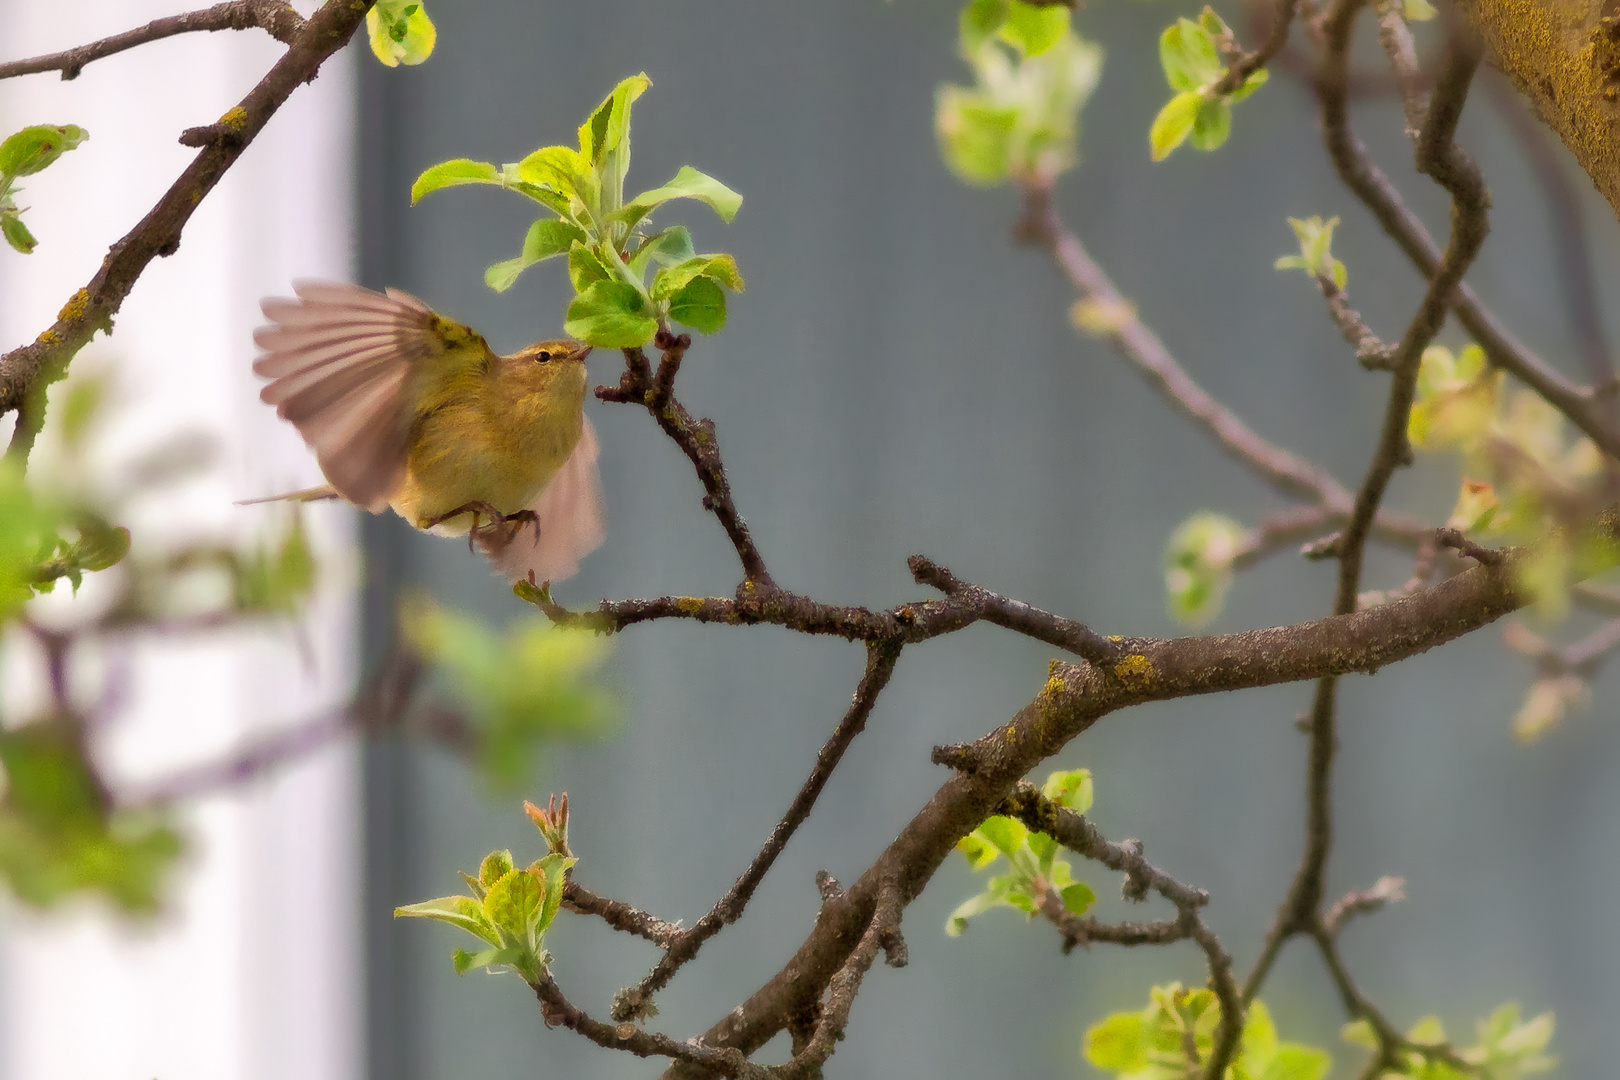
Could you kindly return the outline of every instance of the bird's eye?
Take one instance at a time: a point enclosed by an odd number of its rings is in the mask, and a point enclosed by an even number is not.
[[[542,350],[536,355],[536,360],[543,363],[549,361],[552,357],[551,351],[546,350]]]

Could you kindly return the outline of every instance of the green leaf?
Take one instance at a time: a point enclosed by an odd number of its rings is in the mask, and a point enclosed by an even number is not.
[[[602,280],[594,282],[577,296],[568,309],[564,332],[587,344],[607,348],[629,348],[643,345],[657,330],[657,321],[646,313],[642,296],[635,287],[623,282]]]
[[[985,820],[976,831],[985,839],[1010,859],[1023,851],[1029,834],[1025,826],[1015,819],[1000,815],[993,815]]]
[[[486,283],[497,292],[505,291],[514,283],[523,270],[539,262],[569,251],[575,242],[583,244],[588,238],[584,231],[572,223],[555,219],[543,218],[534,222],[527,233],[521,255],[517,258],[493,265],[485,272]]]
[[[394,918],[419,917],[431,919],[459,927],[473,934],[493,946],[500,946],[500,940],[479,901],[467,896],[450,896],[394,908]]]
[[[498,970],[504,967],[510,967],[522,974],[524,967],[531,966],[530,960],[532,953],[528,950],[518,947],[503,947],[471,953],[457,948],[452,955],[453,965],[458,975],[464,975],[473,968],[484,967]]]
[[[1018,109],[986,103],[977,94],[947,84],[939,89],[936,111],[936,129],[946,163],[959,178],[971,184],[988,186],[1002,183],[1009,175],[1013,138],[1020,116]]]
[[[1195,117],[1191,138],[1192,146],[1203,151],[1212,151],[1224,144],[1231,132],[1231,108],[1224,99],[1201,101]]]
[[[1344,1025],[1340,1032],[1341,1038],[1346,1042],[1369,1049],[1376,1050],[1380,1045],[1377,1034],[1371,1024],[1365,1020],[1355,1020]]]
[[[642,277],[649,262],[655,262],[662,266],[672,266],[694,258],[696,254],[690,232],[685,226],[675,224],[643,240],[629,258],[628,265],[632,273],[638,277]]]
[[[478,877],[479,884],[487,889],[514,868],[514,862],[510,851],[498,850],[488,854],[481,862]]]
[[[78,125],[33,125],[22,129],[0,143],[0,177],[7,181],[17,177],[35,174],[52,164],[64,153],[75,148],[87,139],[88,133]]]
[[[695,277],[670,298],[669,317],[675,321],[691,327],[705,334],[717,333],[726,323],[726,298],[719,285],[710,277]]]
[[[1027,58],[1037,56],[1051,50],[1069,31],[1071,19],[1070,10],[1061,4],[1032,5],[1019,0],[1012,0],[1006,14],[1005,22],[999,28],[999,37],[1018,48]]]
[[[559,853],[549,854],[530,866],[530,873],[538,872],[543,883],[544,892],[542,908],[537,926],[538,933],[543,935],[551,924],[560,907],[568,869],[577,863],[577,859]]]
[[[1409,21],[1428,21],[1438,17],[1438,10],[1427,0],[1404,0],[1403,9],[1404,17]]]
[[[37,245],[37,240],[27,228],[15,210],[0,210],[0,233],[11,247],[20,253],[27,254],[31,253]]]
[[[691,198],[707,203],[727,224],[734,218],[742,202],[740,195],[717,180],[689,166],[682,166],[671,180],[659,187],[641,193],[628,202],[620,213],[623,219],[634,221],[667,201],[680,198]]]
[[[1063,771],[1053,771],[1042,786],[1042,793],[1046,798],[1079,814],[1086,814],[1094,803],[1094,786],[1091,770],[1083,768]]]
[[[701,277],[709,277],[739,292],[743,291],[745,283],[732,256],[721,254],[695,256],[676,265],[660,270],[654,278],[650,294],[655,301],[670,298],[682,290],[691,282]]]
[[[1204,102],[1203,94],[1195,89],[1179,93],[1170,99],[1156,116],[1150,128],[1150,148],[1153,161],[1162,161],[1191,134]]]
[[[431,54],[436,43],[436,30],[420,0],[380,0],[367,14],[367,29],[373,54],[386,66],[415,65],[424,62]]]
[[[1163,32],[1160,39],[1160,60],[1170,87],[1179,92],[1199,91],[1220,78],[1225,70],[1214,39],[1208,29],[1188,18],[1181,18]]]
[[[1061,889],[1060,894],[1066,909],[1075,914],[1083,914],[1096,902],[1096,896],[1093,890],[1083,882],[1074,882]]]
[[[530,947],[535,945],[540,917],[544,902],[544,889],[535,875],[526,870],[512,869],[489,885],[482,910],[489,921],[516,941]]]
[[[613,275],[597,255],[585,243],[575,240],[569,247],[568,268],[569,276],[576,293],[582,293],[592,284],[611,280]]]
[[[976,52],[998,31],[1007,20],[1010,7],[1010,0],[972,0],[962,10],[959,20],[959,36],[963,53],[970,54]]]
[[[970,919],[998,905],[1000,898],[987,890],[968,899],[953,910],[946,922],[945,931],[948,937],[960,937],[968,927]]]
[[[472,183],[498,184],[502,182],[500,173],[493,164],[465,159],[455,159],[437,164],[423,171],[412,184],[411,201],[413,205],[427,194],[449,187]]]
[[[1205,623],[1218,613],[1232,579],[1232,561],[1241,548],[1246,532],[1240,523],[1223,515],[1204,512],[1190,516],[1170,537],[1164,557],[1165,579],[1171,614],[1180,621],[1195,625]]]
[[[601,164],[606,154],[621,146],[628,133],[631,105],[652,83],[644,72],[621,81],[579,129],[580,153],[594,165]]]
[[[1270,1059],[1264,1071],[1256,1074],[1256,1080],[1323,1080],[1332,1067],[1332,1058],[1326,1051],[1290,1043],[1281,1045]]]
[[[997,848],[976,832],[966,835],[957,843],[956,849],[962,852],[967,859],[971,870],[977,871],[987,866],[1000,857]]]
[[[1229,95],[1229,100],[1235,103],[1243,100],[1252,94],[1269,80],[1269,72],[1264,67],[1250,74],[1240,86]]]
[[[1141,1073],[1148,1068],[1152,1046],[1142,1017],[1138,1014],[1120,1013],[1111,1016],[1088,1030],[1085,1040],[1085,1057],[1090,1064],[1105,1071],[1123,1074]]]
[[[515,165],[514,170],[519,180],[547,187],[561,195],[578,198],[588,207],[595,207],[598,196],[597,180],[590,160],[572,148],[564,146],[551,146],[537,149]]]

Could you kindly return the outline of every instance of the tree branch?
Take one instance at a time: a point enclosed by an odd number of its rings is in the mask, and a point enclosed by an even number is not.
[[[63,80],[75,79],[87,63],[157,40],[190,32],[261,28],[283,44],[292,45],[305,24],[303,19],[285,0],[231,0],[204,9],[158,19],[132,30],[65,51],[28,59],[0,63],[0,79],[49,71],[60,71]]]
[[[202,150],[140,222],[113,246],[90,282],[67,301],[54,323],[32,342],[0,356],[0,414],[21,408],[43,375],[51,379],[65,373],[68,362],[97,330],[110,330],[114,316],[151,260],[177,251],[183,229],[193,212],[296,88],[314,78],[325,60],[345,45],[375,0],[329,0],[297,29],[286,52],[255,87],[221,120],[235,133],[231,139],[216,141]]]
[[[726,894],[696,924],[672,938],[658,964],[637,986],[625,989],[615,998],[613,1018],[624,1022],[646,1016],[653,995],[720,930],[740,918],[753,893],[799,826],[806,820],[849,745],[863,731],[878,696],[891,677],[902,647],[896,642],[868,644],[866,669],[845,715],[818,754],[816,764],[785,813],[751,863]]]

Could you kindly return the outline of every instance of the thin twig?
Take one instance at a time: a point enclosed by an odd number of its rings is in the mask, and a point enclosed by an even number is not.
[[[1162,396],[1209,435],[1221,449],[1283,494],[1335,506],[1349,504],[1349,493],[1325,471],[1262,438],[1199,386],[1174,358],[1162,341],[1142,322],[1099,265],[1091,258],[1075,234],[1064,225],[1054,206],[1049,185],[1033,181],[1023,186],[1024,208],[1016,235],[1047,250],[1078,292],[1098,309],[1109,313],[1104,334],[1111,345],[1149,380]]]
[[[623,902],[602,897],[579,885],[570,878],[564,888],[562,903],[569,910],[579,914],[599,917],[613,929],[632,934],[665,948],[682,932],[677,924],[668,922]]]
[[[719,454],[713,422],[706,418],[695,421],[673,394],[672,383],[686,346],[675,344],[673,356],[667,351],[657,378],[641,348],[625,349],[626,368],[617,386],[597,386],[595,396],[604,401],[642,404],[692,463],[705,490],[703,506],[714,513],[738,554],[745,575],[737,593],[740,598],[771,593],[777,589],[747,526],[733,502],[729,481]]]
[[[65,51],[33,58],[0,63],[0,79],[49,71],[60,71],[64,81],[76,78],[87,63],[154,41],[190,32],[261,28],[283,44],[291,45],[303,27],[304,20],[291,5],[280,0],[230,0],[204,9],[158,19],[132,30]]]
[[[881,642],[868,644],[866,669],[842,720],[818,753],[816,764],[780,821],[747,868],[730,889],[700,920],[671,939],[661,960],[638,985],[621,991],[614,1002],[613,1017],[625,1022],[645,1015],[653,997],[685,963],[694,957],[705,942],[741,916],[752,895],[796,830],[807,818],[848,747],[863,730],[878,697],[892,675],[901,650],[899,643]]]
[[[114,316],[152,259],[178,251],[183,229],[198,206],[296,88],[315,78],[326,59],[347,43],[375,0],[328,0],[292,35],[289,47],[254,88],[225,116],[236,137],[205,147],[136,226],[113,245],[90,282],[67,301],[54,323],[32,342],[0,356],[0,414],[21,408],[43,378],[56,378],[65,372],[68,362],[95,332],[110,330]]]

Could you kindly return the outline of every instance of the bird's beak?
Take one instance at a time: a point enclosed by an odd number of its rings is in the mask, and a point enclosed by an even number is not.
[[[578,361],[582,362],[590,355],[593,350],[593,346],[585,345],[579,353],[577,357]]]

